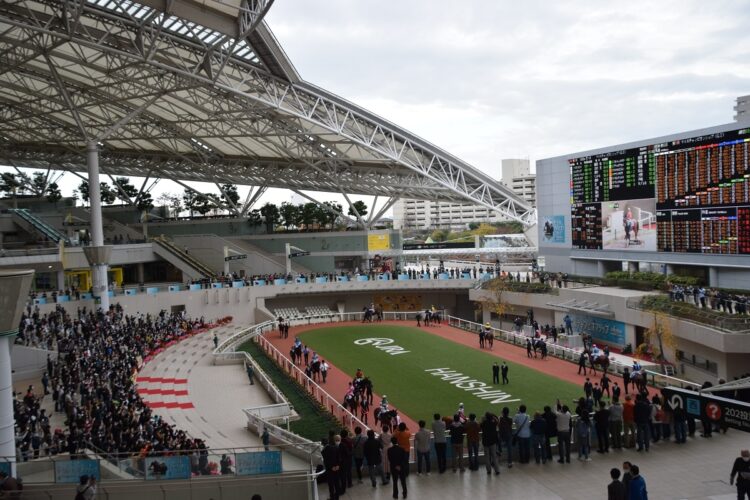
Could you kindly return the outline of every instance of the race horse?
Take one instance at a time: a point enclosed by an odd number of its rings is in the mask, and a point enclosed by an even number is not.
[[[604,354],[600,354],[599,356],[595,356],[588,352],[589,361],[593,370],[596,374],[596,367],[599,366],[601,370],[606,374],[610,365],[610,360],[608,356]]]
[[[437,311],[431,311],[428,309],[424,310],[426,311],[420,312],[416,315],[417,326],[422,326],[422,322],[426,326],[430,326],[430,323],[435,323],[440,324],[442,319],[440,315]]]
[[[362,312],[363,310],[363,318],[362,323],[368,322],[372,322],[376,314],[376,310],[372,307],[364,306]]]
[[[379,407],[374,409],[373,415],[376,421],[381,427],[386,425],[391,428],[395,428],[399,425],[400,419],[398,413],[395,409],[384,411]]]
[[[632,385],[641,393],[648,391],[647,386],[647,375],[646,370],[642,369],[637,371],[632,371],[630,374],[630,380]]]

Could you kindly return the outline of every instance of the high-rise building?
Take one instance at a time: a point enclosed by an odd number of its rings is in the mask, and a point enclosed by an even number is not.
[[[500,222],[508,220],[496,212],[480,205],[455,203],[439,202],[428,200],[400,199],[394,205],[394,229],[429,229],[436,228],[456,230],[466,229],[470,223],[489,223]],[[507,159],[502,161],[502,182],[512,189],[518,196],[535,205],[535,176],[530,173],[530,162],[526,159]]]
[[[535,206],[536,204],[536,197],[535,193],[536,179],[535,175],[530,173],[530,161],[527,159],[503,159],[501,167],[502,176],[501,182],[512,189],[517,195]]]
[[[741,96],[736,99],[736,105],[733,107],[736,113],[734,118],[736,122],[750,120],[750,95],[744,95],[746,96]]]

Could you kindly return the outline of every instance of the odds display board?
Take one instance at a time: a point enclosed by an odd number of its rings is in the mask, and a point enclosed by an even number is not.
[[[750,128],[734,130],[571,159],[570,164],[571,226],[573,247],[581,249],[673,252],[715,254],[750,254]]]

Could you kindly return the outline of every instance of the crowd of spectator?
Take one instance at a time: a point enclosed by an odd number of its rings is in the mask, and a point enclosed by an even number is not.
[[[489,475],[499,475],[501,460],[511,469],[515,464],[545,464],[555,459],[560,464],[570,464],[572,444],[576,446],[578,460],[585,462],[592,461],[592,445],[601,454],[609,453],[611,449],[635,448],[638,452],[648,453],[653,443],[671,440],[682,445],[696,430],[695,421],[680,407],[673,410],[656,396],[650,397],[647,390],[627,395],[621,403],[619,388],[613,392],[601,393],[587,380],[583,387],[583,396],[569,405],[559,402],[531,412],[525,405],[520,405],[514,415],[509,407],[504,407],[499,415],[488,411],[478,418],[476,414],[467,412],[462,403],[453,415],[434,414],[431,424],[421,420],[413,434],[404,422],[382,424],[377,433],[370,429],[365,435],[360,427],[355,428],[353,437],[347,430],[330,433],[322,442],[325,474],[322,479],[328,484],[330,498],[337,499],[354,485],[354,477],[361,484],[366,469],[372,486],[393,484],[393,497],[397,498],[400,490],[405,499],[410,456],[416,457],[418,476],[436,473],[480,471],[479,450],[483,450],[485,472]],[[641,479],[632,482],[639,470],[628,461],[623,463],[623,473],[612,471],[609,490],[618,494],[614,498],[646,499],[645,482]],[[702,435],[709,437],[714,427],[707,425]],[[388,409],[387,401],[381,401],[381,407]]]
[[[189,436],[152,413],[136,391],[135,376],[145,359],[169,343],[207,327],[203,320],[189,320],[181,313],[169,314],[163,311],[157,315],[125,315],[121,307],[115,304],[107,313],[79,308],[74,315],[59,307],[45,316],[29,306],[23,314],[19,328],[21,342],[57,350],[57,357],[48,355],[46,370],[42,378],[43,393],[37,395],[31,385],[25,394],[14,394],[14,408],[18,460],[25,461],[43,455],[63,453],[77,454],[87,448],[106,453],[138,453],[144,457],[154,452],[182,450],[205,450],[204,441]],[[42,398],[51,397],[54,402],[54,412],[63,416],[64,428],[51,429],[49,414],[41,407]]]
[[[670,289],[670,300],[677,302],[685,302],[700,308],[723,312],[730,314],[738,314],[743,315],[748,314],[748,297],[743,294],[736,294],[711,288],[706,288],[702,286],[692,286],[672,285]]]

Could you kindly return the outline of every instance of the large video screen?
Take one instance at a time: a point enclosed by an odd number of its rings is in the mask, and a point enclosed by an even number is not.
[[[735,130],[572,159],[570,165],[571,221],[573,247],[581,249],[739,254],[750,254],[750,128]]]

